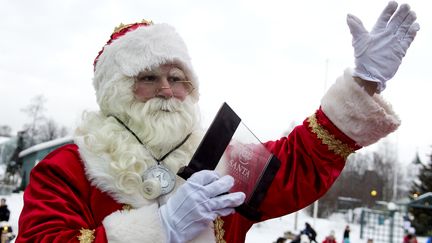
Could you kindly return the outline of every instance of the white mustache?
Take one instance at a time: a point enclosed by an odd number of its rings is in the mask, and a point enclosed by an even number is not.
[[[150,113],[156,113],[160,111],[167,112],[178,112],[181,107],[181,101],[174,99],[168,99],[158,98],[154,98],[148,101],[147,102],[146,107]]]

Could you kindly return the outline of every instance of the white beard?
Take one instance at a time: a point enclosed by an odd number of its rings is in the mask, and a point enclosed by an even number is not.
[[[130,132],[113,118],[102,113],[96,112],[89,112],[84,114],[83,121],[76,131],[75,141],[79,147],[80,154],[84,162],[87,176],[92,183],[103,191],[108,191],[117,201],[130,204],[137,207],[147,203],[146,196],[143,190],[144,186],[141,176],[145,170],[156,163],[156,162]],[[185,144],[168,156],[163,162],[174,174],[181,167],[188,163],[201,138],[201,132],[199,126],[199,112],[197,104],[188,99],[182,101],[153,99],[145,103],[138,103],[131,105],[129,110],[117,113],[125,123],[139,138],[151,152],[154,157],[159,158],[164,155],[178,144],[191,132],[192,135]]]
[[[159,158],[163,156],[176,146],[189,134],[198,127],[199,113],[196,104],[188,97],[183,101],[176,99],[172,99],[154,98],[144,103],[140,102],[134,102],[126,112],[129,117],[127,125],[138,137],[153,156]]]

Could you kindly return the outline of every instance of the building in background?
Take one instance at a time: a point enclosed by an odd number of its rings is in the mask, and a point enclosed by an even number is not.
[[[36,164],[52,151],[66,144],[74,143],[72,137],[63,137],[46,142],[35,145],[24,150],[19,153],[19,159],[22,166],[21,171],[21,177],[22,179],[19,188],[20,190],[24,190],[27,185],[29,181],[30,172]]]

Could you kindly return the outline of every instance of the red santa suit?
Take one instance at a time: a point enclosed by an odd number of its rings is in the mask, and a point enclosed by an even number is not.
[[[24,194],[24,207],[20,217],[19,234],[15,242],[164,242],[164,230],[159,219],[158,210],[159,205],[163,200],[147,200],[134,193],[126,193],[119,191],[111,184],[116,181],[115,176],[103,165],[109,163],[109,157],[88,152],[78,144],[67,145],[51,153],[32,170],[30,182]],[[263,216],[261,221],[285,215],[305,207],[323,195],[331,186],[343,169],[347,157],[357,149],[374,142],[396,129],[399,124],[398,118],[379,95],[370,96],[352,80],[350,72],[346,71],[329,90],[322,100],[320,108],[287,136],[275,141],[265,143],[266,147],[279,158],[282,164],[259,209]],[[219,219],[192,242],[244,242],[246,233],[254,223],[236,213]],[[176,188],[182,183],[179,178]]]

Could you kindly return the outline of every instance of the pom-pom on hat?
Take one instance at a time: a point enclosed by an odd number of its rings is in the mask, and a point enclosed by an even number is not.
[[[153,68],[166,63],[173,63],[179,66],[185,73],[194,86],[194,90],[191,95],[198,101],[198,80],[193,69],[186,45],[183,40],[173,27],[167,24],[155,24],[150,21],[143,20],[142,22],[124,25],[122,24],[116,28],[106,44],[98,54],[94,62],[94,75],[93,84],[95,89],[98,102],[101,107],[104,94],[104,90],[112,86],[114,82],[130,77],[135,77],[142,71]]]

